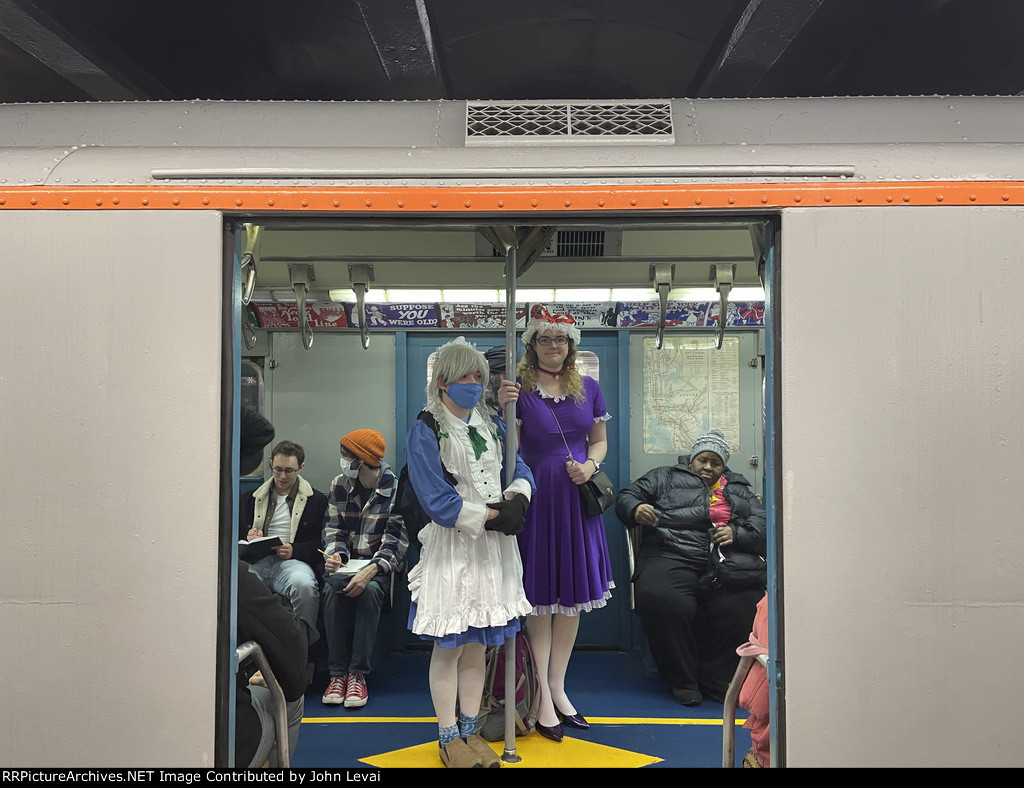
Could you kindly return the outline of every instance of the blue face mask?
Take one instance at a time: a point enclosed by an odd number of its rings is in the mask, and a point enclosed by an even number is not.
[[[482,384],[476,383],[452,383],[448,385],[447,393],[450,398],[459,406],[466,409],[470,409],[474,408],[481,397],[483,392],[483,388]]]

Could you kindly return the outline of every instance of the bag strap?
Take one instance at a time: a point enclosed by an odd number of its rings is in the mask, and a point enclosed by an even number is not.
[[[541,397],[549,409],[556,423],[556,425],[562,438],[567,450],[568,459],[575,461],[564,434],[561,429],[560,424],[550,403],[547,398]]]
[[[438,446],[440,450],[440,439],[439,428],[436,419],[432,413],[425,409],[417,414],[417,419],[423,422],[430,428],[438,442]],[[457,482],[454,476],[447,468],[442,459],[441,466],[445,480],[453,487],[457,486]]]

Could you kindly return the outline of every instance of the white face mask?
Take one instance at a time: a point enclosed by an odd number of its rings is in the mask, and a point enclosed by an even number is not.
[[[343,475],[350,479],[357,479],[362,463],[357,464],[355,468],[351,467],[353,461],[342,458],[340,460],[340,465]]]

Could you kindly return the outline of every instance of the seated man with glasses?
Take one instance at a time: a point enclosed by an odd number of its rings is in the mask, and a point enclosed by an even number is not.
[[[271,466],[273,476],[249,496],[243,496],[240,502],[240,533],[248,541],[263,537],[279,537],[282,543],[269,554],[251,565],[252,571],[273,591],[289,600],[294,614],[305,626],[309,645],[318,639],[319,587],[315,571],[323,564],[319,550],[322,523],[327,506],[327,495],[312,488],[298,473],[304,466],[305,450],[298,444],[285,440],[273,447]]]

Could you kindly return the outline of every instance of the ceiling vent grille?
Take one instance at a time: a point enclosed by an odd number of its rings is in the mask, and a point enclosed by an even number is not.
[[[559,259],[584,258],[615,256],[621,253],[621,231],[590,230],[584,229],[558,229],[541,252],[542,257]],[[478,236],[477,249],[479,255],[489,254],[494,257],[503,256],[492,246]]]
[[[605,143],[619,139],[635,143],[640,140],[670,143],[674,141],[671,106],[668,102],[561,103],[500,102],[468,102],[467,108],[466,144],[507,144],[513,139],[522,143],[537,142],[545,144],[590,141]]]
[[[568,230],[566,231],[558,231],[551,244],[545,252],[560,258],[572,258],[599,257],[605,254],[605,232],[601,230]]]

